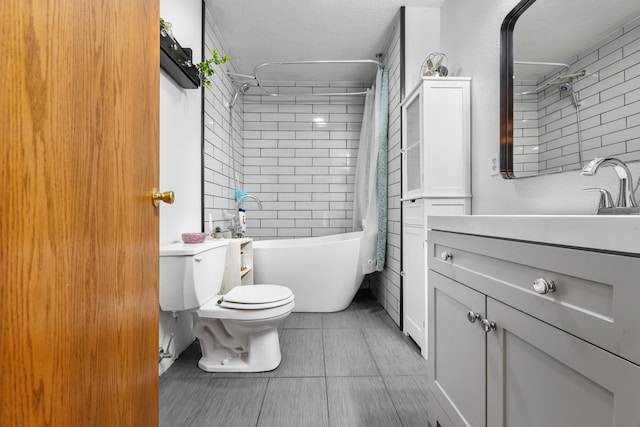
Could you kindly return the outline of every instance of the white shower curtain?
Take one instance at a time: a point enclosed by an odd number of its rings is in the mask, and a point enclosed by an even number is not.
[[[364,108],[362,126],[357,159],[354,195],[353,230],[358,231],[363,230],[363,237],[360,250],[360,265],[364,274],[382,270],[384,266],[386,246],[387,218],[387,138],[388,116],[388,83],[386,70],[378,69],[375,85],[367,91]]]

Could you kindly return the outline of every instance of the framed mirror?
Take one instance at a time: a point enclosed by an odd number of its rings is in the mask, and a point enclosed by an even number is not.
[[[500,167],[503,178],[518,178],[577,169],[595,157],[613,156],[627,162],[640,160],[640,2],[636,0],[617,0],[609,2],[598,0],[522,0],[504,19],[501,29]]]

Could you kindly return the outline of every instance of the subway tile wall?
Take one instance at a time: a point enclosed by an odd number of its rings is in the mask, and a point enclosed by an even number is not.
[[[203,167],[204,230],[208,232],[208,217],[212,216],[214,226],[218,226],[224,230],[228,228],[230,224],[225,218],[225,211],[231,212],[235,211],[235,178],[241,183],[243,179],[244,152],[243,141],[243,104],[240,97],[231,109],[227,108],[235,93],[235,89],[226,75],[227,69],[233,71],[231,62],[216,67],[216,72],[213,77],[213,89],[205,89],[203,129],[204,134],[203,157],[204,169]],[[215,48],[221,55],[228,54],[224,41],[216,31],[212,17],[207,11],[205,15],[205,52],[209,58],[211,50]]]
[[[363,110],[364,96],[285,96],[289,94],[360,92],[372,84],[361,82],[315,82],[264,82],[269,91],[283,96],[274,97],[264,94],[257,88],[250,89],[244,97],[244,190],[257,196],[262,202],[262,210],[253,202],[246,203],[247,219],[247,234],[257,239],[276,239],[321,236],[348,232],[352,230],[352,216],[355,172]]]
[[[214,225],[226,228],[225,211],[234,211],[235,179],[240,187],[258,196],[264,202],[261,212],[253,202],[246,203],[248,234],[256,238],[287,238],[351,232],[353,190],[357,151],[364,97],[335,97],[323,98],[298,96],[296,100],[265,96],[252,89],[234,105],[231,116],[225,104],[236,92],[225,75],[225,65],[214,76],[214,90],[206,90],[204,109],[204,163],[203,186],[205,231],[209,212],[213,215]],[[388,230],[385,270],[366,276],[365,286],[369,285],[380,303],[396,323],[400,324],[400,194],[401,190],[400,159],[400,33],[399,16],[385,48],[383,60],[389,73],[389,81]],[[280,94],[337,91],[360,91],[370,83],[297,82],[281,84],[268,89]],[[224,41],[215,30],[212,17],[206,13],[205,32],[205,51],[215,47],[220,53],[227,54]]]
[[[389,73],[389,120],[388,143],[388,227],[385,267],[383,271],[369,275],[369,285],[378,300],[396,324],[400,325],[401,278],[400,274],[401,244],[401,159],[400,155],[401,139],[401,129],[400,44],[400,28],[398,15],[392,32],[383,51],[383,61]]]
[[[584,162],[595,157],[615,156],[625,161],[640,161],[640,18],[613,33],[595,46],[581,53],[572,64],[568,73],[576,73],[586,69],[587,75],[573,82],[573,89],[580,102],[581,147]],[[540,172],[548,172],[575,169],[579,167],[579,142],[576,109],[571,92],[561,92],[555,85],[539,93],[537,114],[539,143],[538,152],[538,168]],[[533,122],[523,124],[522,119],[534,119],[530,106],[524,101],[514,108],[521,114],[520,123],[514,123],[514,128],[519,128],[525,138],[532,137],[535,130],[530,126]],[[519,166],[526,172],[526,167],[533,168],[530,164],[535,154],[524,151]],[[517,144],[525,149],[533,147],[533,143],[524,142]]]

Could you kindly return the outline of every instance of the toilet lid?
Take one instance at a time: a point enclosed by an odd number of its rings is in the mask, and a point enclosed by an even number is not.
[[[290,289],[283,286],[275,285],[246,285],[234,287],[226,294],[222,296],[222,300],[219,304],[223,307],[245,309],[256,309],[273,307],[288,303],[293,299],[293,295]]]

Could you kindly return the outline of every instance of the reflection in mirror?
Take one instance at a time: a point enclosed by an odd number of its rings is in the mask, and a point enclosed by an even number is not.
[[[618,0],[608,3],[597,0],[575,0],[558,2],[554,0],[523,0],[505,19],[502,29],[501,98],[501,172],[506,179],[577,169],[595,157],[614,156],[626,162],[640,160],[640,2],[636,0]]]

